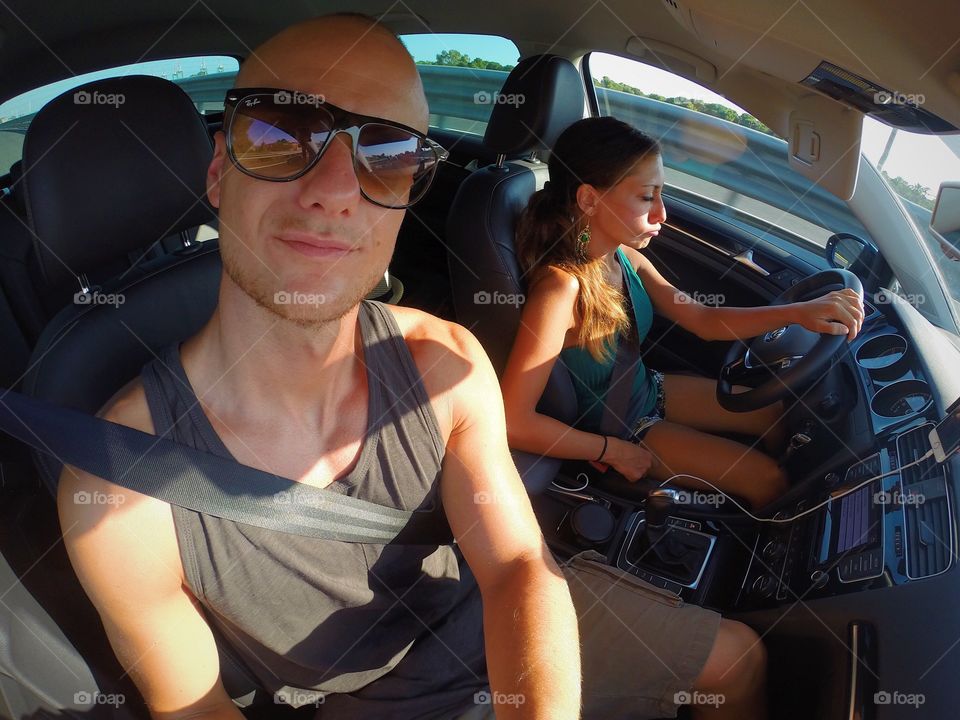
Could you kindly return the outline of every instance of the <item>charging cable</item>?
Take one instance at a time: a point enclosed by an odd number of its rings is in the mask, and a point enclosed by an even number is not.
[[[789,523],[815,511],[840,498],[850,494],[875,481],[891,475],[898,474],[906,469],[926,461],[934,455],[934,451],[931,449],[921,457],[903,466],[869,478],[852,487],[830,497],[820,503],[793,516],[786,518],[761,518],[754,515],[728,494],[709,481],[699,477],[684,473],[678,473],[669,478],[660,485],[661,487],[675,479],[683,477],[699,481],[709,486],[729,500],[742,512],[757,522],[776,523]]]

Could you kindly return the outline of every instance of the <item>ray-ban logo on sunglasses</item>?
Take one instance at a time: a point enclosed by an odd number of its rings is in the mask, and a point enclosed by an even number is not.
[[[279,105],[308,105],[317,107],[325,103],[325,96],[321,94],[305,93],[297,91],[290,91],[282,90],[274,93],[274,102]]]

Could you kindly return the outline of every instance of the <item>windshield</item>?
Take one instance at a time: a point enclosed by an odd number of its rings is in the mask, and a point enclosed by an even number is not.
[[[892,128],[867,116],[864,120],[862,147],[864,156],[875,165],[894,192],[900,196],[904,206],[917,225],[938,269],[948,297],[953,298],[955,314],[960,318],[960,250],[941,243],[930,230],[930,218],[939,186],[943,181],[960,181],[960,135],[926,135]]]

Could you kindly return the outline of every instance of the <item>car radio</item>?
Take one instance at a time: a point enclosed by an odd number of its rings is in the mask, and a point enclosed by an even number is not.
[[[820,518],[820,528],[816,536],[820,539],[819,550],[813,555],[811,571],[818,569],[828,573],[836,566],[840,582],[858,581],[878,576],[883,573],[884,506],[896,500],[883,490],[879,479],[854,491],[844,494],[852,487],[863,481],[882,474],[880,457],[878,453],[849,468],[840,488],[831,493],[829,502]]]

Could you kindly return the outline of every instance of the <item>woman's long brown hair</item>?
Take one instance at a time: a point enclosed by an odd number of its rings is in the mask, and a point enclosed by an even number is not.
[[[517,259],[531,287],[549,265],[557,267],[577,277],[579,288],[575,309],[580,322],[578,341],[600,363],[611,357],[611,341],[615,333],[626,330],[630,322],[625,310],[623,292],[605,281],[603,261],[582,256],[577,249],[577,239],[587,224],[587,218],[577,205],[576,192],[581,184],[589,184],[602,191],[613,187],[642,159],[660,154],[660,147],[656,140],[628,124],[613,117],[597,117],[577,121],[565,130],[556,141],[548,163],[550,179],[548,185],[533,194],[519,220],[516,237]]]

